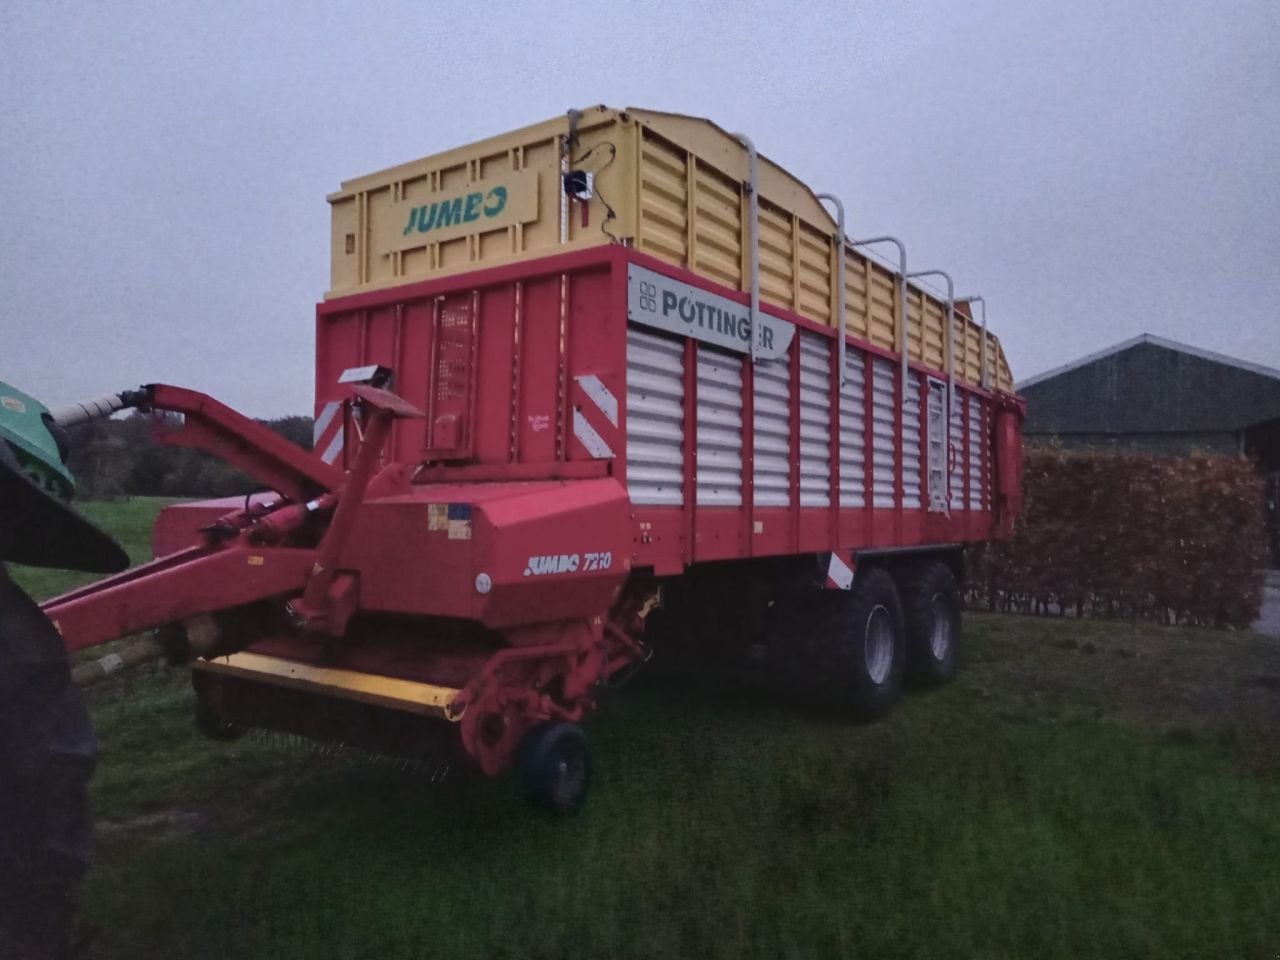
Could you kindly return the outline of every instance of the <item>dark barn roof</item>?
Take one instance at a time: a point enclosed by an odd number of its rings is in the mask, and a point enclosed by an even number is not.
[[[1059,434],[1122,435],[1239,433],[1257,424],[1280,417],[1280,371],[1146,334],[1018,383],[1017,388],[1029,403],[1025,432],[1032,435]]]

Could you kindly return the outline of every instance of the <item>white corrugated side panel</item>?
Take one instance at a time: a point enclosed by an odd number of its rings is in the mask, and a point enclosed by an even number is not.
[[[683,505],[683,343],[676,338],[659,336],[629,325],[627,349],[627,471],[628,491],[633,503],[651,505]]]
[[[964,474],[967,467],[964,456],[964,432],[963,411],[964,397],[961,391],[955,390],[952,410],[950,436],[951,449],[949,453],[950,461],[954,468],[951,472],[951,510],[964,510]]]
[[[829,338],[807,331],[800,331],[800,506],[830,506],[830,470],[831,418],[830,399],[831,375]]]
[[[754,368],[753,388],[754,462],[754,504],[764,506],[786,506],[790,504],[789,438],[790,434],[789,367],[786,358],[774,361],[757,363]]]
[[[970,394],[968,398],[969,410],[969,431],[970,457],[968,467],[970,489],[969,506],[971,510],[984,510],[987,504],[987,494],[983,466],[984,440],[985,434],[982,428],[983,416],[983,401],[978,395]]]
[[[699,343],[697,347],[697,454],[696,465],[697,505],[702,506],[740,506],[742,502],[742,356]]]
[[[846,356],[845,381],[841,389],[840,404],[840,496],[842,508],[864,507],[865,459],[865,420],[864,399],[865,395],[864,354],[856,350],[850,350]]]
[[[895,458],[896,452],[895,419],[897,396],[895,388],[895,363],[886,359],[874,357],[873,365],[873,507],[895,507]]]
[[[908,391],[904,411],[903,450],[904,492],[904,507],[917,510],[921,505],[921,469],[920,408],[920,388],[921,380],[919,374],[909,373],[908,380]]]

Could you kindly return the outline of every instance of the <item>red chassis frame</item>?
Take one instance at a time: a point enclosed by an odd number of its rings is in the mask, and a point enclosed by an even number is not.
[[[363,385],[350,386],[346,404],[363,425],[363,436],[349,471],[341,472],[205,395],[165,385],[146,386],[143,410],[183,415],[180,429],[168,417],[157,421],[160,442],[198,447],[219,454],[279,492],[280,497],[248,497],[238,509],[212,516],[209,504],[190,505],[200,522],[198,541],[148,563],[49,600],[44,607],[71,652],[150,629],[178,626],[218,635],[213,647],[201,644],[203,654],[259,647],[304,660],[313,658],[329,638],[343,638],[353,615],[361,608],[362,556],[374,547],[393,562],[379,567],[445,570],[441,600],[470,596],[496,600],[456,610],[473,616],[507,647],[480,646],[446,713],[460,724],[461,743],[488,775],[506,769],[525,731],[543,720],[577,721],[593,707],[596,687],[644,655],[640,637],[646,598],[623,588],[628,565],[552,585],[521,583],[523,571],[513,574],[511,557],[528,556],[529,525],[540,543],[555,542],[547,527],[563,527],[566,514],[591,518],[616,557],[626,556],[626,497],[614,481],[602,477],[548,484],[491,485],[488,499],[471,484],[466,536],[413,539],[403,527],[405,514],[425,515],[441,504],[427,503],[463,490],[411,485],[404,465],[381,463],[392,421],[423,415],[392,393]],[[483,544],[478,559],[497,563],[486,587],[457,590],[457,571],[470,578],[469,558],[447,548]],[[542,616],[538,623],[522,623],[517,612],[531,585],[540,593]],[[430,678],[433,666],[457,665],[426,647],[415,650],[419,675]],[[354,650],[344,665],[378,672],[378,654]],[[185,634],[168,631],[173,659],[188,659]],[[540,516],[521,501],[532,497],[542,504]],[[193,530],[185,529],[180,542],[191,544]]]

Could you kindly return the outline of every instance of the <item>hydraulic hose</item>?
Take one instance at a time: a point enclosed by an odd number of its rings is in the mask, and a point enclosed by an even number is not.
[[[135,408],[148,401],[150,394],[146,388],[135,389],[110,394],[76,403],[50,411],[49,414],[58,425],[65,428],[94,420],[107,418],[124,409]]]

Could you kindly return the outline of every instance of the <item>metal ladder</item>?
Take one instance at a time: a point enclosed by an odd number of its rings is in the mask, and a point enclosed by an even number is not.
[[[930,477],[929,510],[949,515],[952,502],[953,474],[951,451],[951,436],[955,412],[955,378],[954,359],[955,301],[953,280],[946,271],[934,269],[914,272],[906,275],[906,279],[917,279],[929,276],[940,277],[945,280],[947,288],[946,339],[945,337],[947,377],[944,408],[945,424],[942,428],[942,452],[941,471],[943,475],[940,505],[933,484],[935,469],[933,455],[935,436],[932,408],[929,416]],[[922,297],[921,320],[923,330],[925,308],[923,298],[926,294],[921,290]],[[933,398],[932,382],[930,388],[930,402]]]

